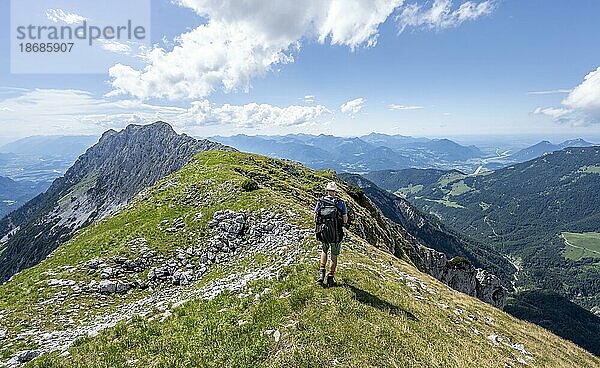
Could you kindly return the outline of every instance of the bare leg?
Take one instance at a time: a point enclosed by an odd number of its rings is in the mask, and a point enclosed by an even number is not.
[[[327,263],[328,254],[322,251],[321,253],[320,264],[320,268],[325,268]]]
[[[331,261],[329,273],[329,274],[334,276],[337,265],[337,255],[332,254],[331,257]]]
[[[326,252],[321,252],[320,267],[319,272],[319,276],[317,280],[318,284],[323,284],[325,277],[326,272],[327,254]]]

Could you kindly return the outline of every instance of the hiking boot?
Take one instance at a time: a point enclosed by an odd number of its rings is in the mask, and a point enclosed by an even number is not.
[[[323,285],[325,277],[325,269],[320,269],[319,274],[319,278],[318,276],[317,282],[321,285]]]
[[[337,285],[337,284],[334,279],[334,275],[329,274],[328,276],[327,274],[327,284],[326,282],[327,287],[333,287]]]

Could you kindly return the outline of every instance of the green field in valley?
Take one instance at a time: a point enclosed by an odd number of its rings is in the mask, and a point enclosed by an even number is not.
[[[591,165],[593,166],[585,166],[581,168],[580,167],[580,172],[587,173],[600,174],[600,166],[596,165]]]
[[[563,232],[561,235],[565,241],[566,247],[564,254],[567,259],[578,260],[584,258],[600,258],[600,233],[595,232],[587,233],[577,233]]]
[[[407,187],[401,188],[396,191],[395,194],[404,198],[405,198],[410,194],[414,195],[415,194],[419,193],[425,187],[422,185],[413,185],[411,184]]]

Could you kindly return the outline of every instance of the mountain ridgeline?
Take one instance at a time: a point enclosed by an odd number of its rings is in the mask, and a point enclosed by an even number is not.
[[[473,285],[473,290],[487,289],[477,297],[493,300],[502,290],[489,274],[477,277],[468,261],[446,260],[445,255],[430,248],[401,225],[388,220],[363,190],[339,181],[340,196],[348,203],[353,220],[345,238],[337,276],[340,286],[324,290],[315,283],[318,247],[313,231],[313,206],[327,182],[338,179],[332,171],[314,171],[295,163],[236,151],[212,150],[198,153],[179,169],[141,191],[118,210],[90,223],[39,263],[16,274],[0,287],[0,361],[10,366],[28,362],[31,367],[143,367],[151,365],[175,367],[220,366],[251,367],[313,366],[498,367],[530,365],[541,367],[596,367],[600,362],[597,357],[539,327],[521,321],[477,299],[451,289],[420,270]]]
[[[567,148],[576,147],[574,148],[590,147],[595,145],[580,138],[565,141],[558,144],[554,144],[548,141],[542,141],[532,146],[525,148],[514,153],[510,156],[513,161],[519,163],[535,159],[544,155],[558,151]]]
[[[81,228],[118,210],[142,189],[184,166],[194,154],[210,149],[226,149],[223,145],[205,140],[199,140],[183,135],[179,135],[166,123],[159,122],[146,126],[131,125],[120,132],[110,130],[104,133],[97,144],[87,150],[63,176],[55,180],[47,191],[34,198],[17,210],[8,215],[0,221],[0,237],[6,243],[0,257],[0,282],[4,282],[17,272],[38,263]]]
[[[333,169],[340,172],[365,172],[373,170],[396,168],[421,167],[448,167],[458,162],[463,163],[471,159],[483,157],[483,153],[476,146],[463,146],[447,139],[431,139],[406,137],[397,135],[393,136],[373,133],[365,136],[347,138],[328,135],[319,135],[293,134],[282,136],[255,136],[239,135],[228,137],[211,137],[211,139],[241,150],[274,157],[295,160],[313,169]]]

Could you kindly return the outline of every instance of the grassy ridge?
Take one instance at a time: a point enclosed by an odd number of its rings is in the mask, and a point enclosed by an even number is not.
[[[94,337],[80,338],[69,350],[69,356],[46,354],[27,365],[37,367],[292,367],[300,366],[387,367],[491,367],[520,366],[519,359],[537,367],[597,367],[600,359],[538,327],[518,320],[478,300],[456,292],[417,270],[409,263],[381,249],[390,249],[382,221],[374,216],[367,203],[357,202],[346,192],[352,188],[342,184],[343,196],[358,219],[352,228],[351,240],[344,244],[338,275],[341,287],[320,289],[314,281],[318,253],[313,239],[297,246],[303,250],[295,263],[282,271],[277,279],[253,281],[242,293],[225,292],[211,300],[192,300],[179,306],[169,306],[172,316],[155,309],[151,314],[122,322]],[[148,291],[135,290],[126,296],[112,295],[97,301],[94,297],[49,287],[46,281],[51,278],[88,281],[97,277],[81,272],[81,265],[90,258],[129,255],[128,242],[137,237],[147,238],[148,247],[166,256],[172,255],[176,248],[199,244],[207,238],[207,223],[215,211],[225,209],[250,212],[263,208],[280,213],[295,213],[289,220],[302,227],[312,228],[312,206],[324,183],[333,178],[333,173],[312,171],[295,164],[244,153],[206,152],[197,156],[192,163],[144,192],[122,212],[85,229],[38,265],[15,276],[13,280],[0,286],[0,328],[7,328],[12,341],[15,334],[35,327],[42,331],[63,330],[71,317],[77,323],[126,307],[128,303],[150,295]],[[242,272],[249,267],[267,264],[278,254],[265,254],[259,259],[244,259],[240,263],[216,265],[195,288],[200,288],[208,282]],[[174,234],[165,234],[161,222],[179,217],[186,221],[185,231]],[[0,345],[0,357],[4,360],[16,351],[36,346],[26,338],[12,346]],[[246,191],[240,186],[249,179],[258,182],[259,190]],[[522,344],[527,354],[521,352],[517,344]]]
[[[32,367],[128,367],[132,366],[173,367],[301,367],[334,365],[346,367],[479,367],[520,366],[519,358],[537,367],[596,367],[599,360],[540,328],[517,320],[472,298],[452,291],[390,255],[359,241],[346,247],[339,274],[342,286],[325,290],[314,284],[314,264],[303,263],[287,268],[287,278],[278,282],[259,281],[250,286],[258,298],[224,294],[210,301],[193,301],[175,309],[173,315],[164,321],[137,319],[101,333],[97,338],[80,340],[70,351],[70,358],[62,358],[55,354],[38,359]],[[424,281],[414,290],[404,278],[409,273]],[[506,344],[523,343],[532,359]],[[495,343],[488,336],[502,336],[503,342]]]

